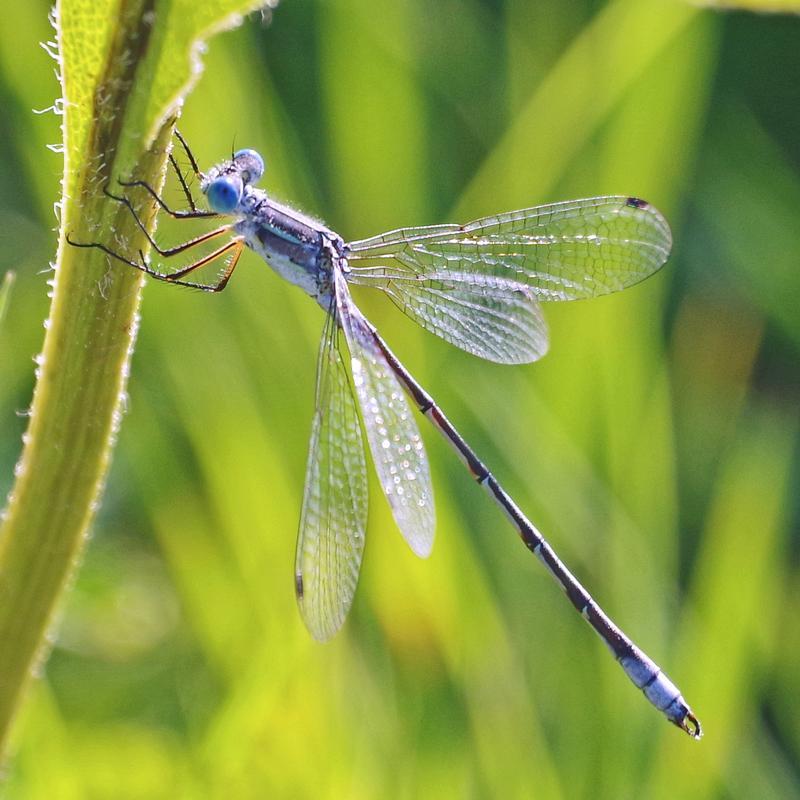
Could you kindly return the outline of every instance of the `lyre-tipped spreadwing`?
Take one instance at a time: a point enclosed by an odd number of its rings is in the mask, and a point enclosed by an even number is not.
[[[164,213],[178,219],[227,217],[233,220],[176,247],[161,249],[149,236],[127,196],[108,195],[128,206],[156,252],[166,259],[227,235],[228,239],[210,253],[170,273],[154,270],[141,252],[138,260],[121,255],[102,243],[70,243],[99,250],[159,280],[212,292],[224,290],[245,246],[255,251],[281,276],[313,297],[326,313],[317,364],[316,395],[296,556],[295,585],[302,618],[314,638],[327,641],[341,627],[352,603],[361,565],[367,522],[367,469],[358,407],[378,477],[400,531],[417,556],[430,554],[436,525],[428,460],[407,397],[447,440],[478,483],[485,488],[581,614],[605,642],[630,679],[669,720],[695,738],[702,736],[701,725],[675,685],[611,620],[566,567],[433,400],[407,370],[351,299],[350,284],[378,288],[423,327],[470,353],[500,363],[529,363],[546,354],[548,336],[539,301],[588,298],[616,291],[643,280],[664,265],[671,248],[670,228],[659,212],[643,200],[626,196],[609,196],[556,203],[482,218],[469,223],[404,228],[348,243],[322,223],[276,201],[256,185],[265,170],[260,154],[244,149],[202,174],[184,139],[178,135],[210,210],[199,210],[173,156],[169,155],[190,208],[174,212],[151,186],[141,181],[120,182],[123,187],[146,189]],[[221,258],[225,267],[214,284],[184,280],[188,274]],[[341,330],[349,353],[350,376],[339,340]]]

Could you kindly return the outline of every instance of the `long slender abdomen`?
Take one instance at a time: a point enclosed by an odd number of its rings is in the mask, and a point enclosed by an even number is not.
[[[674,724],[697,740],[702,736],[701,726],[677,687],[654,662],[619,629],[563,563],[539,531],[527,518],[455,428],[432,398],[412,377],[373,327],[373,335],[378,346],[397,377],[419,409],[434,425],[450,444],[478,483],[485,488],[514,526],[526,547],[534,553],[561,587],[574,607],[604,641],[628,677],[644,694],[646,698]]]

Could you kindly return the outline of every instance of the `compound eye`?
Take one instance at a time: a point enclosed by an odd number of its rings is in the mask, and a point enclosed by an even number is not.
[[[221,177],[211,182],[206,191],[206,195],[210,206],[213,211],[224,214],[233,212],[240,202],[242,194],[242,185],[240,180],[236,178],[226,177]]]
[[[265,170],[265,165],[262,157],[257,151],[250,149],[244,149],[237,151],[234,155],[234,161],[241,172],[245,183],[255,183],[261,178]]]

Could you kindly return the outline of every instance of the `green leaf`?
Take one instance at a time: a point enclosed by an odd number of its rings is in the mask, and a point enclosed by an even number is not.
[[[796,0],[693,0],[692,4],[725,10],[746,10],[765,13],[800,13],[800,2]]]
[[[534,198],[546,199],[562,176],[567,166],[588,142],[631,86],[656,59],[671,46],[697,15],[697,11],[681,4],[659,4],[655,13],[651,4],[616,0],[605,6],[579,34],[530,97],[466,188],[452,217],[458,219],[486,210],[485,198],[492,197],[496,186],[506,186],[506,201],[512,207],[524,207]],[[590,80],[595,64],[605,64],[603,73]]]
[[[102,189],[120,176],[134,175],[156,187],[161,185],[175,117],[200,68],[199,59],[203,39],[216,30],[235,24],[241,16],[263,5],[262,0],[214,0],[202,3],[179,0],[62,0],[56,5],[55,16],[63,94],[65,162],[62,214],[52,302],[25,443],[0,534],[0,724],[0,748],[7,738],[10,723],[42,648],[59,599],[78,559],[102,492],[120,412],[137,325],[141,273],[115,266],[101,250],[73,248],[65,242],[102,243],[115,250],[134,254],[145,250],[148,242],[127,210],[106,198]],[[152,224],[155,211],[151,206],[138,209],[147,225]]]

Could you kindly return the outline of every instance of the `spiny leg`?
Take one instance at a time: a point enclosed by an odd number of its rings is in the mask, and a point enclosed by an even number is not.
[[[236,239],[232,241],[234,245],[233,252],[226,268],[217,284],[206,291],[217,292],[224,290],[237,265],[244,248],[244,239]]]
[[[104,193],[110,198],[126,206],[134,218],[137,224],[144,234],[155,251],[163,257],[171,257],[229,231],[233,228],[233,224],[226,224],[174,247],[165,249],[160,248],[145,226],[128,198],[115,195],[105,188]]]
[[[173,154],[171,152],[168,157],[171,165],[181,186],[184,195],[193,213],[198,211],[193,197],[182,172]]]
[[[136,262],[121,255],[102,243],[81,243],[71,240],[68,233],[66,239],[69,244],[76,247],[99,249],[107,255],[160,281],[196,289],[207,292],[219,292],[225,288],[237,264],[244,246],[244,240],[238,236],[206,256],[173,273],[163,273],[153,269],[148,265],[143,253],[139,251],[142,262]],[[221,277],[216,283],[206,284],[181,280],[182,277],[228,253],[233,250],[231,258]]]
[[[193,155],[193,154],[186,141],[179,130],[175,129],[175,134],[190,162],[193,171],[196,177],[201,178],[202,174],[199,169],[197,162]]]
[[[169,160],[179,180],[182,190],[191,210],[187,211],[177,211],[171,208],[167,204],[154,188],[147,182],[139,180],[128,181],[118,180],[119,185],[127,188],[140,187],[145,189],[157,203],[161,209],[174,218],[179,219],[186,219],[209,218],[218,216],[217,212],[198,210],[190,191],[174,155],[170,152]],[[174,133],[189,160],[192,171],[197,179],[202,179],[203,176],[189,146],[177,128]]]
[[[118,183],[125,188],[141,187],[147,191],[163,211],[175,219],[191,219],[212,218],[220,216],[215,212],[209,211],[197,210],[192,202],[193,210],[187,211],[177,211],[169,207],[162,198],[151,185],[144,181],[139,180],[131,181],[125,181],[119,180]]]
[[[198,212],[197,208],[184,176],[172,152],[169,155],[170,162],[175,172],[184,194],[192,212]],[[203,176],[198,167],[197,162],[188,144],[179,131],[175,128],[175,135],[182,147],[186,156],[189,160],[192,171],[196,179],[202,179]]]
[[[232,239],[224,245],[200,259],[173,273],[166,274],[164,281],[184,285],[179,279],[188,274],[214,261],[229,251],[233,251],[230,261],[221,278],[215,284],[203,285],[206,291],[218,292],[224,289],[237,264],[244,246],[244,240],[241,236]]]
[[[206,233],[200,235],[194,238],[174,247],[166,249],[160,249],[152,239],[148,235],[151,244],[158,254],[164,257],[172,257],[203,243],[229,232],[234,228],[234,224],[226,224]]]

